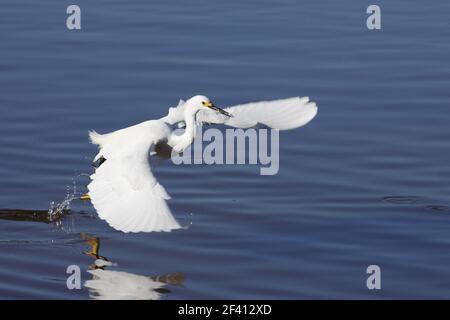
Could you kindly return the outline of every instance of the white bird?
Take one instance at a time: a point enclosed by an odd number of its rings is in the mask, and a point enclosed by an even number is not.
[[[207,96],[196,95],[185,102],[181,100],[177,107],[170,108],[168,115],[157,120],[152,120],[106,134],[99,134],[94,131],[89,132],[91,143],[98,145],[100,149],[94,161],[98,166],[88,186],[88,193],[82,199],[90,199],[100,218],[105,220],[111,227],[124,232],[170,231],[181,227],[172,214],[166,202],[170,197],[164,188],[152,174],[149,162],[149,155],[159,143],[165,143],[179,153],[186,149],[194,140],[197,126],[203,123],[223,124],[239,128],[246,128],[254,126],[259,123],[274,129],[284,130],[297,128],[306,124],[314,118],[317,113],[317,106],[306,97],[297,97],[285,99],[244,104],[223,109],[216,107]],[[175,134],[172,129],[172,125],[184,121],[185,129],[182,135]]]

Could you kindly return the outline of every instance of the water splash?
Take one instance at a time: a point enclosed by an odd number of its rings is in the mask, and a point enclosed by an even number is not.
[[[48,217],[50,221],[55,221],[59,219],[63,214],[68,212],[71,208],[70,207],[71,202],[76,198],[76,187],[74,184],[73,190],[69,190],[69,187],[65,198],[60,202],[56,202],[56,204],[53,200],[50,204],[50,207],[48,211]]]
[[[67,191],[64,199],[60,202],[56,202],[54,201],[50,202],[50,207],[48,211],[48,216],[50,221],[57,221],[64,213],[68,213],[71,209],[71,202],[76,199],[78,199],[80,195],[77,190],[77,179],[83,176],[90,176],[85,173],[81,173],[72,179],[72,185],[67,186]]]

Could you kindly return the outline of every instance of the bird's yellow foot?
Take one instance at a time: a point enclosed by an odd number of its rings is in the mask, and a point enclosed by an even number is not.
[[[87,201],[91,200],[90,196],[88,195],[90,194],[85,194],[81,196],[80,199],[80,200]]]

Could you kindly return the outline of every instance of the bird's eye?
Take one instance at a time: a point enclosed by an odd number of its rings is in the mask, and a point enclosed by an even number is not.
[[[206,106],[206,102],[204,101],[202,101],[202,105]]]

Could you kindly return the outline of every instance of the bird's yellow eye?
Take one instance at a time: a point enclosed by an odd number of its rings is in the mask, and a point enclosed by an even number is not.
[[[206,102],[204,101],[202,101],[202,105],[206,106]]]

